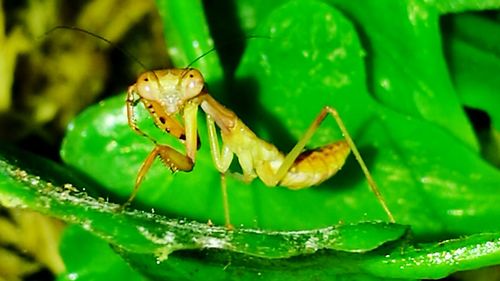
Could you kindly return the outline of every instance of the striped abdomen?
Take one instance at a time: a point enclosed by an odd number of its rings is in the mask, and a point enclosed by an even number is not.
[[[346,159],[350,153],[350,149],[346,141],[342,140],[322,147],[317,149],[305,151],[298,156],[293,165],[285,176],[278,185],[287,187],[291,189],[300,189],[305,188],[319,184],[328,179],[338,172],[344,164]]]

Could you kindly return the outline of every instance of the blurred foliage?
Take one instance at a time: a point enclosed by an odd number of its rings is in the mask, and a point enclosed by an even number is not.
[[[138,73],[145,70],[138,63],[113,46],[99,39],[77,31],[64,29],[52,30],[57,26],[76,26],[108,39],[121,48],[135,54],[142,63],[151,67],[168,66],[161,26],[153,1],[124,1],[108,0],[84,1],[38,0],[12,1],[0,1],[0,86],[0,137],[2,141],[14,142],[26,149],[58,160],[58,151],[64,130],[71,119],[85,107],[106,95],[116,92],[134,81]],[[65,270],[58,253],[59,235],[61,223],[32,212],[13,209],[2,209],[0,213],[0,280],[19,280],[24,276],[42,277]]]
[[[0,206],[0,280],[14,281],[18,280],[22,280],[23,277],[41,273],[47,268],[53,273],[62,273],[65,269],[63,262],[59,254],[59,248],[60,236],[63,226],[62,222],[42,215],[36,212],[18,209],[7,209]]]
[[[64,29],[52,30],[57,26],[76,26],[103,37],[137,55],[144,64],[151,67],[167,65],[164,43],[153,1],[120,1],[112,0],[98,1],[27,0],[3,2],[0,18],[0,56],[0,74],[4,81],[0,87],[0,135],[2,139],[26,144],[26,148],[46,155],[48,149],[51,153],[50,157],[55,157],[63,130],[76,113],[86,106],[92,103],[105,92],[112,93],[131,83],[139,72],[144,71],[137,62],[123,54],[111,45],[95,37],[76,31]]]

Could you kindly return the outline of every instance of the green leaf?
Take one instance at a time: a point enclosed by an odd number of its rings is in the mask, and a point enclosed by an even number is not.
[[[70,225],[65,229],[61,244],[61,254],[65,262],[66,272],[58,277],[57,281],[63,281],[78,280],[82,281],[89,280],[117,280],[145,281],[147,280],[135,271],[118,255],[111,249],[109,244],[104,240],[90,233],[77,225]],[[81,246],[84,242],[84,247]]]
[[[325,11],[315,6],[309,11],[306,6],[298,8],[303,16],[294,16],[295,25],[288,16],[294,13],[293,5],[288,5],[272,15],[271,20],[260,33],[270,32],[272,37],[279,40],[255,40],[249,43],[239,74],[243,79],[257,81],[256,85],[243,87],[259,89],[258,97],[261,102],[254,110],[260,112],[259,116],[270,115],[283,123],[268,130],[276,142],[288,138],[287,131],[291,133],[293,140],[298,138],[323,105],[331,105],[337,108],[361,149],[369,153],[372,148],[375,155],[370,169],[379,183],[398,221],[412,225],[416,233],[439,235],[449,232],[456,233],[469,233],[477,231],[494,231],[497,227],[484,227],[484,222],[493,220],[499,215],[498,210],[491,216],[497,196],[491,197],[500,184],[499,171],[485,162],[475,153],[454,140],[445,132],[434,125],[396,113],[384,106],[374,103],[366,93],[362,64],[360,58],[361,49],[352,26],[338,12],[323,5]],[[335,125],[322,127],[318,132],[318,139],[325,142],[331,139],[337,129]],[[328,203],[321,205],[326,199],[317,199],[310,205],[319,205],[325,210],[332,208]],[[342,214],[341,220],[351,216],[357,211],[353,208]],[[344,57],[328,60],[332,53],[345,53]],[[340,204],[334,213],[340,213],[347,208]],[[340,187],[334,181],[341,175],[332,178],[331,187]],[[316,216],[304,218],[309,221],[320,220]],[[323,18],[333,18],[326,23],[318,24]],[[304,39],[303,34],[310,35],[312,43]],[[363,182],[359,182],[353,185],[362,190]],[[264,120],[262,124],[273,124],[274,120]],[[485,203],[493,208],[483,212]],[[370,201],[359,205],[366,208]],[[293,208],[297,209],[300,204],[298,200]],[[364,197],[363,193],[358,193],[356,198]],[[403,200],[404,204],[397,204],[397,200]],[[339,83],[346,80],[353,83]],[[306,52],[315,56],[307,57]],[[289,205],[295,201],[288,199]],[[334,30],[343,30],[337,34]]]
[[[478,145],[471,126],[467,120],[448,74],[445,58],[442,52],[441,37],[439,27],[439,12],[420,1],[392,1],[368,1],[364,9],[358,9],[354,2],[344,1],[334,1],[357,25],[362,27],[360,34],[366,42],[365,47],[370,54],[367,58],[369,88],[378,100],[397,111],[416,116],[437,124],[448,130],[471,148],[477,149]],[[391,10],[391,17],[379,17],[373,20],[373,13],[382,14]]]
[[[223,77],[224,71],[216,54],[207,55],[214,47],[214,43],[209,33],[209,29],[201,1],[175,1],[159,0],[155,2],[162,17],[166,42],[166,46],[170,46],[167,51],[174,64],[179,67],[195,67],[204,73],[206,81],[210,83],[220,81]]]
[[[471,10],[494,9],[498,7],[497,1],[367,1],[361,6],[352,1],[335,0],[330,2],[340,9],[355,25],[364,43],[363,50],[367,53],[368,87],[378,99],[393,109],[437,123],[473,148],[478,150],[478,145],[452,85],[442,51],[441,35],[439,28],[438,16],[443,13]],[[240,19],[242,27],[250,34],[254,34],[255,24],[284,1],[251,1],[238,1],[241,10]],[[391,17],[374,17],[373,14],[386,15],[389,10]]]
[[[283,232],[245,229],[240,228],[230,232],[224,228],[200,223],[166,218],[155,214],[138,211],[117,212],[118,205],[90,197],[84,191],[85,187],[66,184],[60,185],[45,179],[59,179],[62,172],[71,173],[70,169],[45,160],[34,157],[27,161],[12,154],[12,148],[2,147],[0,163],[0,193],[3,205],[27,207],[83,226],[85,230],[92,232],[112,245],[113,249],[143,274],[154,280],[196,280],[203,277],[213,281],[222,278],[260,278],[268,280],[291,278],[298,280],[310,280],[311,276],[319,280],[337,278],[380,280],[391,278],[438,278],[457,270],[465,270],[500,263],[500,234],[481,234],[454,240],[411,246],[405,238],[407,227],[395,224],[375,223],[348,224],[316,230]],[[68,266],[72,272],[65,277],[69,279],[79,278],[108,277],[98,270],[121,268],[128,271],[109,251],[103,251],[101,243],[73,228],[66,235],[62,253],[69,259]],[[83,258],[94,253],[94,258],[86,261],[75,255],[74,249],[77,243],[85,243],[84,251],[77,251]],[[73,175],[75,181],[86,182],[81,176]],[[97,268],[82,266],[99,263]],[[109,274],[125,274],[110,270]],[[98,258],[97,253],[104,253],[103,257]]]
[[[445,23],[446,30],[450,31],[445,38],[448,56],[450,72],[451,72],[454,84],[463,103],[468,106],[486,111],[491,118],[492,122],[492,127],[500,132],[500,112],[496,105],[500,103],[500,95],[497,94],[500,87],[500,82],[496,77],[500,70],[500,36],[487,36],[487,34],[500,34],[500,24],[492,20],[485,16],[470,14],[462,14],[447,17]],[[483,31],[478,35],[477,30]]]
[[[450,0],[446,1],[436,0],[424,0],[425,3],[429,5],[434,6],[439,12],[443,14],[448,13],[457,13],[472,10],[492,10],[500,8],[500,3],[496,0],[484,0],[480,1],[474,0]]]

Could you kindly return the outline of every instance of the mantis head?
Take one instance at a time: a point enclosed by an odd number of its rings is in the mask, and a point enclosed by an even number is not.
[[[171,69],[148,71],[140,75],[135,85],[137,94],[148,101],[160,103],[165,108],[168,113],[175,113],[179,111],[187,101],[199,95],[202,91],[204,87],[204,79],[200,71],[192,68],[186,69]]]

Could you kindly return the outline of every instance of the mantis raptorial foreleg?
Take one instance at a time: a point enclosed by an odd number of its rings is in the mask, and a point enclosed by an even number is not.
[[[179,171],[191,171],[194,165],[196,153],[198,146],[197,123],[197,119],[198,104],[194,103],[188,103],[185,108],[184,115],[185,129],[174,119],[167,115],[162,114],[156,110],[162,111],[154,103],[143,101],[150,112],[158,121],[156,125],[161,129],[170,133],[184,141],[186,149],[186,156],[167,145],[158,144],[155,140],[145,133],[136,125],[135,120],[134,108],[139,100],[134,100],[134,89],[129,89],[126,102],[127,110],[128,123],[131,128],[139,134],[146,137],[152,141],[155,145],[153,149],[148,155],[142,164],[137,175],[133,191],[124,206],[130,204],[134,199],[145,176],[155,159],[159,157],[162,162],[174,172]]]
[[[137,175],[134,187],[134,189],[129,198],[124,205],[127,205],[131,203],[135,197],[144,178],[144,177],[150,168],[156,157],[159,157],[162,162],[174,172],[179,171],[183,171],[187,172],[192,170],[194,163],[190,158],[182,154],[171,147],[166,145],[162,145],[156,144],[152,151],[148,155],[142,164]]]
[[[130,128],[131,128],[138,134],[145,137],[151,141],[156,144],[156,140],[145,133],[138,127],[136,123],[135,112],[134,108],[136,107],[139,102],[141,98],[135,99],[134,92],[130,86],[129,89],[127,93],[126,103],[127,115],[128,124]]]

